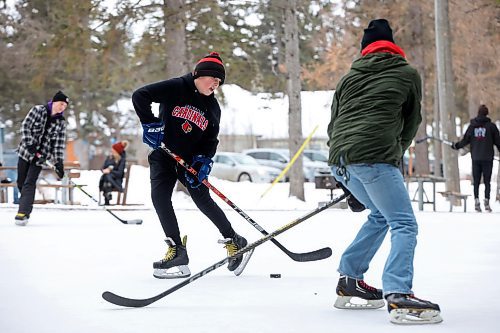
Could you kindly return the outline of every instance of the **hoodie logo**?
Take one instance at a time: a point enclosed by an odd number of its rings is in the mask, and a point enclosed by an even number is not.
[[[188,121],[187,120],[182,124],[182,128],[185,133],[188,133],[192,131],[192,127]]]
[[[187,105],[182,107],[176,106],[172,112],[172,116],[175,117],[188,120],[198,127],[204,132],[208,125],[208,121],[199,109],[193,106]]]
[[[474,135],[476,139],[480,140],[484,140],[486,137],[486,128],[482,127],[479,127],[474,129]]]

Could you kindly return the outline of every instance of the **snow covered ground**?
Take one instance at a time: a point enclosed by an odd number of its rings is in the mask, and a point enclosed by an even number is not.
[[[500,271],[500,203],[493,203],[493,213],[474,214],[470,198],[467,214],[458,206],[449,214],[447,202],[438,196],[437,212],[433,212],[429,204],[422,213],[415,208],[420,227],[415,262],[414,289],[418,297],[427,298],[440,304],[444,322],[438,325],[407,328],[390,324],[386,309],[363,311],[338,310],[333,307],[337,277],[336,268],[342,252],[353,238],[364,220],[365,213],[355,213],[341,209],[329,209],[279,236],[278,240],[291,251],[304,252],[328,246],[333,249],[333,256],[323,261],[304,263],[294,262],[270,242],[259,246],[243,274],[237,278],[223,266],[146,308],[136,309],[120,308],[101,299],[102,292],[111,291],[127,297],[148,298],[176,285],[180,280],[159,280],[152,277],[152,262],[161,258],[165,252],[164,235],[149,200],[147,170],[138,167],[131,178],[130,202],[143,202],[144,206],[128,206],[136,210],[119,210],[115,213],[125,219],[143,218],[143,225],[124,225],[80,194],[77,198],[83,206],[37,205],[27,227],[14,226],[15,205],[0,204],[0,333],[33,332],[224,332],[407,332],[493,332],[498,325],[499,304],[494,301],[500,294],[500,285],[495,281]],[[269,184],[234,183],[212,179],[212,183],[246,212],[269,233],[316,208],[318,203],[330,198],[327,190],[315,190],[312,183],[306,185],[306,203],[288,197],[288,184],[279,184],[261,200],[260,196]],[[195,274],[225,257],[225,250],[216,242],[220,234],[183,193],[176,192],[173,199],[183,235],[187,233],[191,272]],[[237,231],[252,242],[263,236],[227,205],[219,201]],[[365,278],[371,285],[380,286],[382,269],[389,249],[388,236]],[[96,185],[97,172],[84,172],[80,182]],[[463,181],[462,192],[472,192],[469,182]],[[271,273],[281,273],[281,279],[269,278]]]

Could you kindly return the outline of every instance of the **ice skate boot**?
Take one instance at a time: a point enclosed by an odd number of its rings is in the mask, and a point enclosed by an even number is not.
[[[484,207],[485,211],[490,212],[492,212],[492,210],[489,204],[489,199],[484,199]]]
[[[247,245],[247,240],[243,237],[235,233],[234,238],[228,238],[217,241],[220,243],[225,245],[224,247],[226,248],[228,257],[232,256]],[[228,270],[233,271],[236,276],[239,276],[243,271],[251,257],[253,253],[254,249],[253,249],[243,254],[238,256],[234,258],[229,259],[228,264]]]
[[[29,214],[21,213],[17,213],[15,217],[15,224],[19,226],[26,226],[29,221],[30,216]]]
[[[433,324],[442,322],[442,319],[440,315],[440,306],[429,301],[428,301],[417,298],[413,295],[394,293],[386,296],[391,322],[397,324]]]
[[[481,212],[481,210],[479,198],[476,198],[475,201],[475,211],[477,212]]]
[[[153,272],[154,277],[162,279],[166,279],[187,277],[191,275],[191,273],[188,267],[189,259],[187,253],[186,246],[187,236],[183,236],[182,245],[176,245],[174,241],[170,238],[167,238],[165,241],[169,247],[163,259],[159,261],[153,263],[154,273]]]
[[[342,275],[341,274],[336,290],[338,296],[336,301],[334,307],[341,309],[375,309],[383,307],[385,303],[383,299],[383,294],[381,289],[377,289],[366,284],[363,280],[359,280]]]

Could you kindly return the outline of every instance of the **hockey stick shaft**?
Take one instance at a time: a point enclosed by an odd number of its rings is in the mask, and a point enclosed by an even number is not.
[[[122,219],[115,214],[110,210],[105,207],[102,208],[109,213],[114,217],[124,224],[142,224],[143,221],[141,219],[127,220]],[[68,179],[68,183],[72,186],[73,186],[77,188],[81,191],[87,196],[94,201],[94,202],[99,203],[94,197],[83,189],[82,186],[75,183],[70,179]],[[53,170],[56,171],[56,166],[49,161],[47,159],[44,163],[48,166]]]
[[[108,291],[104,292],[102,295],[103,299],[113,304],[126,307],[144,307],[151,304],[176,291],[200,278],[228,262],[229,260],[234,258],[254,249],[258,246],[286,231],[303,222],[317,214],[327,209],[347,197],[346,193],[342,195],[326,204],[283,226],[273,232],[241,249],[232,256],[224,258],[224,259],[208,267],[196,274],[186,279],[167,290],[153,297],[145,299],[133,299],[120,296]]]
[[[327,258],[331,256],[332,252],[330,248],[323,248],[315,251],[304,253],[295,253],[290,251],[274,238],[271,241],[292,259],[299,262],[305,262],[319,260]],[[255,227],[262,235],[268,235],[268,232],[261,227],[261,226],[229,199],[206,179],[204,179],[202,183],[216,194],[234,210],[247,221]],[[189,172],[195,176],[196,176],[198,172],[188,164],[179,156],[174,153],[170,150],[162,143],[161,145],[161,149],[174,159]]]
[[[431,136],[426,136],[426,137],[419,139],[418,138],[415,142],[418,144],[423,142],[429,139],[444,143],[445,144],[450,146],[454,143],[448,140]]]

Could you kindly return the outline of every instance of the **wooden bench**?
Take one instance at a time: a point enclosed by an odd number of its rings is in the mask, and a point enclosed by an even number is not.
[[[439,192],[442,196],[446,198],[450,203],[450,210],[448,211],[452,212],[453,207],[456,200],[463,200],[464,206],[464,212],[466,212],[467,208],[467,198],[471,195],[450,191],[442,191],[444,192]]]
[[[60,183],[51,183],[43,177],[42,172],[37,182],[37,189],[46,188],[53,188],[55,191],[55,198],[54,202],[57,202],[65,204],[74,204],[74,191],[75,185],[71,184],[71,180],[80,177],[80,164],[77,162],[65,162],[64,167],[66,175]],[[8,189],[18,187],[16,182],[11,183],[0,183],[0,203],[4,203],[9,201],[8,196],[9,196]],[[0,171],[7,170],[17,170],[17,167],[13,166],[0,166]],[[45,173],[53,173],[53,170],[45,166],[41,171]],[[44,199],[43,202],[50,202]]]

